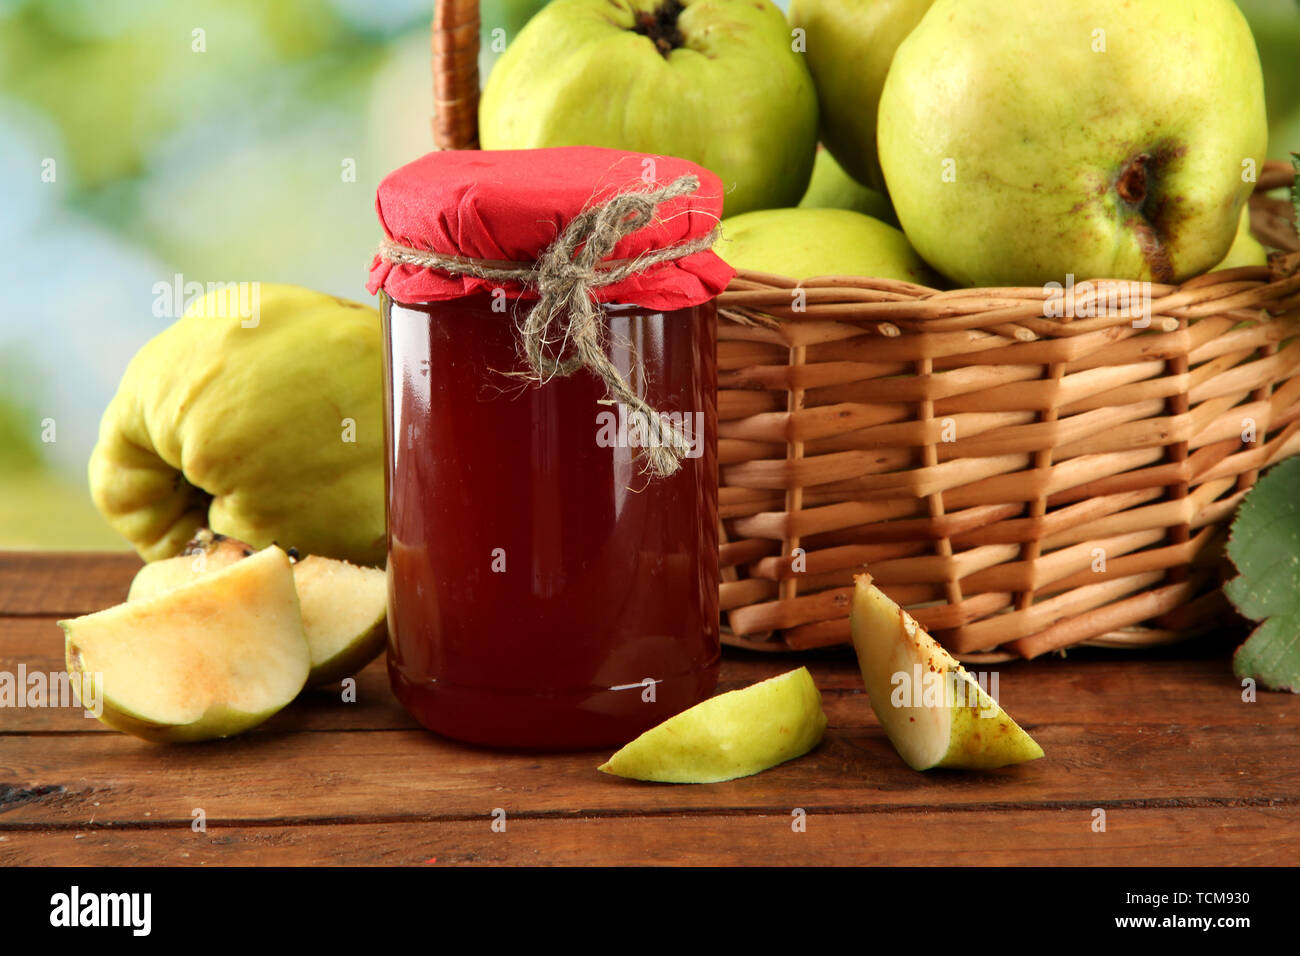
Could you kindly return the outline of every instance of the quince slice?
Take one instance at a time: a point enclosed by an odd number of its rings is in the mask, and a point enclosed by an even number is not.
[[[302,610],[305,631],[313,665],[306,686],[314,687],[339,681],[359,671],[384,648],[387,638],[387,577],[385,571],[318,556],[307,556],[294,565],[293,572]]]
[[[219,570],[254,554],[255,549],[239,540],[215,533],[208,529],[200,529],[186,546],[181,555],[147,564],[136,574],[129,588],[127,601],[147,599],[193,582],[198,574]]]
[[[249,558],[203,576],[188,586],[59,623],[66,635],[66,665],[75,689],[82,686],[83,674],[93,687],[90,703],[102,704],[101,721],[112,727],[157,742],[197,741],[234,735],[261,723],[296,698],[307,678],[311,662],[289,558],[274,545]]]
[[[990,769],[1043,757],[1042,747],[1011,719],[967,671],[904,610],[874,586],[868,573],[855,576],[855,592],[850,616],[852,635],[870,704],[896,750],[912,769],[923,770],[935,767]]]
[[[317,556],[308,556],[293,563],[293,576],[312,662],[307,684],[308,688],[336,682],[359,671],[382,650],[387,638],[387,579],[384,571]],[[140,570],[130,586],[128,601],[145,599],[193,584],[202,576],[219,570],[254,554],[253,548],[244,542],[202,529],[189,544],[182,555],[150,563]]]
[[[807,668],[802,667],[746,688],[717,695],[680,713],[638,736],[597,769],[614,775],[656,782],[685,783],[714,783],[754,774],[807,753],[821,741],[827,723],[819,692]]]

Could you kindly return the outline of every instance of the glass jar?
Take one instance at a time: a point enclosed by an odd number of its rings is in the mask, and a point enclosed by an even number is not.
[[[427,728],[478,744],[554,749],[617,746],[713,693],[719,660],[716,416],[716,318],[712,301],[672,312],[605,304],[609,358],[649,406],[676,414],[693,447],[677,472],[664,478],[644,474],[637,417],[628,408],[607,402],[605,385],[585,368],[537,385],[502,373],[521,367],[514,322],[481,293],[445,302],[399,303],[384,295],[390,637],[388,663],[392,687],[404,707]]]
[[[715,297],[735,273],[712,250],[725,191],[715,174],[679,158],[587,147],[536,150],[444,151],[429,154],[389,174],[377,189],[376,208],[384,232],[367,287],[380,293],[385,340],[390,679],[398,699],[421,723],[439,733],[479,744],[554,749],[617,746],[711,694],[719,659]],[[664,413],[690,447],[645,449],[659,434],[642,414]]]

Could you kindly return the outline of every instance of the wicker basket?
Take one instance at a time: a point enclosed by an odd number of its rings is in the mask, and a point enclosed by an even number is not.
[[[1129,315],[1045,319],[1042,288],[938,290],[890,280],[836,276],[805,280],[742,272],[719,300],[719,431],[722,603],[730,643],[757,649],[803,649],[847,642],[852,573],[869,567],[875,581],[957,655],[976,662],[1035,656],[1079,643],[1128,648],[1172,642],[1214,625],[1228,609],[1220,591],[1222,548],[1234,508],[1262,468],[1300,451],[1300,251],[1288,203],[1263,194],[1292,181],[1289,165],[1268,163],[1252,202],[1252,228],[1276,252],[1268,265],[1206,274],[1178,286],[1151,285],[1151,325],[1138,329]],[[476,146],[478,2],[438,0],[434,23],[434,138],[439,149]]]

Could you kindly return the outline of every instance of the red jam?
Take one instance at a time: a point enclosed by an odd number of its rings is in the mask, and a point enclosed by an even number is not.
[[[503,373],[521,368],[513,317],[493,310],[490,297],[479,295],[439,303],[399,304],[383,296],[387,393],[390,679],[401,704],[425,726],[449,737],[487,745],[556,749],[616,746],[712,694],[719,660],[715,313],[712,303],[662,314],[632,306],[606,306],[611,357],[627,381],[653,408],[678,413],[695,449],[673,476],[655,478],[643,473],[635,416],[605,400],[607,387],[585,368],[539,385]]]

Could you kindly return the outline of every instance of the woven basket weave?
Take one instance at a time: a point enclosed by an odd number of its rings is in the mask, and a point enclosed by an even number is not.
[[[1276,250],[1268,265],[1206,274],[1177,286],[1151,284],[1151,326],[1137,329],[1130,315],[1045,319],[1042,288],[938,290],[891,280],[837,276],[805,280],[742,271],[719,300],[719,437],[723,640],[755,649],[803,649],[847,642],[852,573],[869,568],[875,581],[953,652],[972,662],[1031,656],[1081,643],[1123,648],[1169,643],[1214,625],[1228,609],[1220,591],[1222,550],[1233,509],[1264,467],[1300,451],[1300,250],[1288,203],[1263,194],[1291,182],[1290,166],[1270,162],[1261,173],[1251,212],[1254,234]],[[438,148],[475,148],[477,140],[478,0],[438,0],[434,22],[434,140]],[[1097,284],[1099,299],[1120,286]]]

